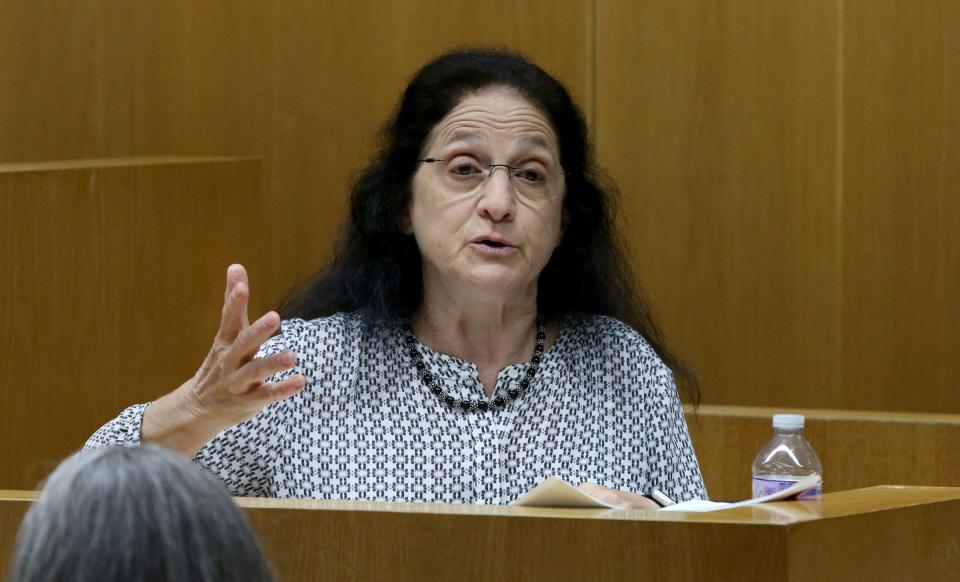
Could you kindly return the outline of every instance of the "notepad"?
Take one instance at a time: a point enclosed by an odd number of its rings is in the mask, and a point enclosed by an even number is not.
[[[533,507],[577,508],[595,508],[612,509],[618,507],[593,497],[557,476],[550,476],[537,486],[514,501],[510,505]],[[704,500],[689,500],[658,510],[663,511],[706,512],[751,505],[791,498],[819,485],[822,481],[820,474],[812,474],[798,481],[790,487],[766,496],[733,503],[715,502]]]

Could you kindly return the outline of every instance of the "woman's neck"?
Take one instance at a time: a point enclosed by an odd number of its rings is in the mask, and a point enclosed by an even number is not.
[[[481,288],[462,281],[445,279],[424,273],[422,302],[411,322],[414,331],[423,343],[436,350],[478,364],[499,364],[500,368],[506,365],[528,360],[534,345],[537,314],[537,286],[535,281],[519,289],[503,289]]]
[[[481,383],[488,397],[493,394],[500,370],[509,365],[528,361],[532,355],[536,340],[537,311],[535,289],[520,299],[496,301],[489,295],[464,293],[448,293],[425,286],[424,301],[411,321],[411,326],[421,342],[436,351],[471,362],[477,367]]]
[[[474,305],[452,308],[453,306],[427,303],[416,313],[411,322],[414,332],[424,344],[437,351],[469,361],[481,366],[497,366],[496,371],[507,365],[526,361],[530,358],[535,342],[537,313],[535,304],[527,308],[513,309],[480,309]]]

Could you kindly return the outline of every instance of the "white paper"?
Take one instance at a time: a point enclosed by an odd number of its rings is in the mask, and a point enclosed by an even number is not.
[[[714,511],[731,507],[733,503],[707,501],[707,500],[693,499],[662,508],[658,511],[705,512]]]
[[[606,503],[591,496],[558,477],[550,476],[535,488],[527,492],[511,503],[511,505],[535,507],[582,508],[616,508],[616,506]]]
[[[582,491],[557,476],[550,476],[540,484],[511,503],[511,505],[534,507],[578,508],[597,508],[612,509],[618,507],[595,498]],[[746,500],[734,503],[715,502],[704,500],[690,500],[659,509],[663,511],[708,512],[737,507],[753,505],[788,498],[813,488],[821,483],[821,475],[813,474],[798,481],[787,489],[759,498]]]
[[[755,505],[788,498],[813,488],[820,484],[822,480],[820,474],[812,474],[798,481],[793,485],[780,491],[758,498],[732,503],[713,502],[701,500],[692,500],[683,502],[663,508],[659,511],[707,512],[736,507]]]

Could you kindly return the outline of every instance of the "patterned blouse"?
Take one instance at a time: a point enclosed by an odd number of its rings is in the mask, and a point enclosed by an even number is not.
[[[295,370],[307,378],[306,388],[294,396],[267,407],[250,420],[222,432],[205,445],[195,459],[221,478],[234,495],[302,498],[494,504],[507,504],[553,474],[575,484],[587,482],[644,494],[654,486],[678,501],[707,496],[671,372],[637,331],[613,318],[599,316],[568,316],[525,393],[499,410],[465,411],[445,404],[422,383],[406,348],[402,326],[367,325],[357,314],[340,314],[310,321],[296,319],[283,322],[282,332],[263,345],[260,357],[291,348],[298,354]],[[454,398],[475,400],[485,397],[475,364],[433,351],[418,342],[416,346],[437,383]],[[91,436],[85,447],[138,444],[144,403],[127,409]],[[520,382],[527,364],[513,364],[500,371],[492,400]]]

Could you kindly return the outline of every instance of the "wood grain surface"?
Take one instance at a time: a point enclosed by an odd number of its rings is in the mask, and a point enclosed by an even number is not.
[[[373,150],[380,125],[391,111],[406,80],[433,55],[463,44],[504,45],[525,52],[570,85],[580,100],[590,105],[589,2],[578,0],[534,0],[521,3],[499,0],[479,3],[462,0],[379,0],[312,2],[149,0],[135,3],[93,0],[78,6],[48,2],[1,2],[0,12],[0,162],[169,154],[254,156],[262,159],[265,191],[270,203],[265,209],[266,246],[272,258],[264,276],[266,296],[275,303],[295,282],[313,272],[328,255],[345,210],[348,185]]]
[[[960,35],[960,6],[947,0],[925,0],[916,4],[830,0],[778,2],[635,2],[617,0],[597,4],[596,125],[600,158],[624,187],[626,235],[667,336],[701,376],[706,403],[960,413],[960,225],[960,59],[950,40]]]
[[[954,525],[960,514],[960,488],[878,487],[826,494],[821,502],[782,502],[712,513],[659,513],[654,511],[547,509],[502,507],[262,499],[237,499],[253,523],[281,579],[290,581],[325,579],[350,580],[516,580],[539,579],[562,580],[726,580],[952,580],[960,560],[954,549],[959,535]],[[0,491],[0,569],[12,550],[13,534],[29,504],[22,492]]]
[[[687,412],[687,421],[708,490],[712,499],[737,500],[751,496],[751,468],[755,456],[772,435],[772,415],[776,413],[797,413],[806,415],[805,435],[824,464],[824,491],[839,491],[885,484],[944,486],[960,487],[960,415],[809,409],[783,409],[705,405],[695,414]]]
[[[625,233],[639,265],[639,278],[646,287],[669,340],[699,374],[706,403],[727,404],[817,406],[836,398],[841,360],[840,291],[837,178],[838,93],[836,88],[838,33],[835,3],[831,0],[767,2],[753,0],[672,2],[623,1],[598,3],[597,130],[599,156],[623,187]]]
[[[347,186],[375,146],[378,126],[391,110],[404,82],[426,59],[453,46],[472,43],[504,45],[524,51],[571,87],[591,121],[600,161],[623,186],[622,222],[634,260],[669,342],[699,375],[709,404],[960,412],[960,270],[960,64],[949,40],[958,36],[959,7],[949,0],[923,0],[909,5],[892,0],[728,1],[536,0],[524,3],[408,0],[296,3],[92,0],[79,7],[53,2],[0,2],[0,162],[148,155],[252,155],[263,159],[265,249],[269,254],[262,291],[271,304],[328,257],[345,208]]]
[[[243,262],[251,268],[252,313],[257,317],[264,302],[258,290],[262,283],[264,233],[260,225],[260,164],[253,159],[137,159],[0,166],[0,320],[0,444],[0,487],[31,489],[65,456],[81,446],[98,426],[133,403],[146,402],[175,388],[194,373],[208,351],[219,324],[226,267],[232,262]]]
[[[600,160],[623,187],[622,221],[638,271],[671,344],[699,375],[707,404],[960,413],[960,151],[960,63],[951,42],[960,35],[960,7],[948,0],[862,2],[849,0],[692,2],[593,0],[470,3],[463,0],[293,3],[92,0],[80,6],[49,2],[0,2],[0,163],[151,154],[261,156],[262,179],[251,170],[165,178],[150,170],[97,172],[94,180],[80,168],[51,177],[8,166],[2,184],[0,309],[3,385],[1,442],[17,442],[0,454],[0,486],[31,487],[90,431],[125,405],[170,389],[206,351],[223,265],[234,258],[262,252],[268,258],[252,268],[256,301],[270,306],[329,254],[351,178],[375,146],[375,134],[405,81],[428,57],[460,43],[504,44],[524,51],[568,84],[590,118]],[[828,489],[889,481],[955,485],[954,426],[847,420],[822,435]],[[751,457],[769,433],[766,420],[723,420],[706,415],[690,423],[711,492],[722,497],[741,497]],[[265,202],[222,220],[226,234],[202,233],[175,208],[208,213],[234,193],[248,195],[261,183]],[[148,192],[144,200],[95,194],[92,207],[80,195],[105,187],[112,192]],[[860,448],[897,451],[868,466],[856,465]],[[21,446],[49,417],[59,421],[37,445]],[[176,196],[173,210],[154,190],[203,193],[192,199]],[[204,240],[164,238],[183,227]],[[224,226],[235,220],[257,221],[251,230]],[[948,461],[926,466],[925,454]],[[124,249],[119,259],[103,249]]]
[[[955,40],[960,37],[960,4],[950,0],[923,0],[913,3],[844,1],[843,30],[843,242],[843,370],[840,399],[844,407],[960,412],[960,168],[960,51]]]

